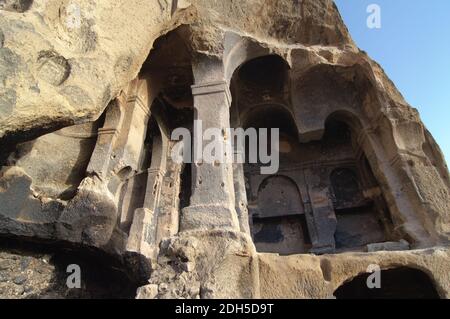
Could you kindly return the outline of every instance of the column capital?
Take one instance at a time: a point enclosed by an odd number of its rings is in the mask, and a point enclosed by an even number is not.
[[[103,127],[104,128],[99,128],[98,131],[97,135],[112,135],[116,136],[117,135],[119,130],[117,128]]]
[[[150,110],[148,106],[142,98],[138,95],[132,95],[127,99],[127,103],[130,104],[138,106],[144,113],[146,117],[150,117],[151,115]]]
[[[226,96],[228,105],[230,106],[231,104],[232,98],[228,83],[228,82],[224,80],[222,81],[216,81],[198,84],[192,85],[191,87],[193,96],[207,95],[219,93],[224,93]]]

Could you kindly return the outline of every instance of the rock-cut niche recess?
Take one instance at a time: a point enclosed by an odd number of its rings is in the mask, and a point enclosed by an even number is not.
[[[380,286],[376,289],[370,289],[367,284],[368,280],[373,284],[377,284],[374,279],[369,278],[370,274],[366,274],[360,275],[344,283],[334,292],[334,296],[338,299],[440,299],[439,295],[435,287],[433,282],[427,274],[420,270],[405,267],[383,270],[380,272]]]
[[[325,123],[325,130],[321,139],[304,143],[300,142],[298,125],[290,96],[290,88],[289,65],[279,56],[271,55],[253,59],[241,66],[234,74],[231,87],[233,96],[232,115],[234,127],[253,128],[279,128],[280,140],[279,146],[280,162],[279,171],[273,175],[261,175],[260,171],[261,163],[246,163],[244,167],[249,213],[249,221],[252,236],[258,251],[283,254],[314,253],[356,250],[365,250],[368,244],[400,239],[393,229],[389,210],[366,157],[357,141],[358,129],[357,120],[343,113],[337,112],[329,115]]]
[[[157,40],[138,77],[129,84],[116,99],[110,102],[101,116],[93,122],[65,127],[20,144],[7,146],[12,151],[1,155],[0,195],[0,234],[16,237],[25,240],[38,240],[45,244],[57,241],[65,244],[73,250],[97,249],[116,257],[125,267],[132,267],[131,271],[138,281],[145,281],[149,274],[148,260],[156,257],[161,239],[178,234],[180,210],[189,204],[191,182],[190,166],[173,162],[171,152],[176,141],[171,141],[171,132],[178,127],[193,128],[193,99],[191,91],[193,80],[191,53],[184,39],[184,32],[182,27]]]

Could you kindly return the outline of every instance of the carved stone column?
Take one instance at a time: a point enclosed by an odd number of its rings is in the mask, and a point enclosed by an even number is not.
[[[335,242],[334,235],[336,231],[337,221],[331,201],[330,203],[328,186],[320,183],[315,176],[316,174],[313,169],[305,169],[305,179],[308,186],[309,203],[308,207],[304,207],[307,215],[311,209],[315,233],[315,235],[311,236],[313,246],[310,252],[319,254],[328,253],[333,253],[335,250]]]
[[[382,188],[390,190],[389,192],[384,192],[386,201],[391,213],[395,228],[400,229],[416,240],[418,246],[422,245],[425,246],[429,245],[430,235],[425,228],[427,224],[424,217],[421,221],[421,217],[427,210],[422,206],[421,199],[413,178],[408,173],[408,168],[407,159],[401,154],[397,154],[390,158],[386,146],[379,143],[379,138],[373,130],[368,129],[361,132],[358,138],[358,143],[364,151],[376,177]]]
[[[245,184],[244,168],[242,162],[233,164],[234,177],[235,199],[235,205],[239,222],[240,231],[247,234],[251,236],[249,222],[248,203]]]
[[[318,253],[322,252],[321,245],[321,241],[319,237],[317,225],[316,225],[314,213],[310,197],[309,187],[306,181],[307,176],[305,176],[305,169],[301,168],[294,176],[294,179],[298,188],[303,204],[305,215],[305,219],[306,223],[312,246],[311,251],[313,254],[314,252]]]
[[[140,253],[148,258],[155,258],[157,253],[156,236],[157,213],[155,209],[144,207],[135,210],[133,221],[130,231],[126,249],[127,251]],[[149,171],[149,175],[153,175],[153,176],[147,180],[155,187],[155,192],[157,192],[159,198],[159,192],[161,181],[161,177],[159,172],[153,171],[154,175]]]
[[[146,190],[143,207],[135,210],[134,216],[129,235],[127,246],[127,251],[138,252],[149,258],[155,258],[158,250],[158,243],[156,239],[156,231],[158,215],[158,205],[161,193],[161,187],[166,167],[167,146],[168,142],[166,137],[163,136],[153,141],[151,166],[148,170]]]
[[[200,158],[194,159],[193,168],[193,187],[190,206],[183,210],[181,218],[181,230],[199,230],[220,229],[239,230],[239,224],[235,208],[233,177],[233,166],[230,159],[233,154],[224,154],[224,161],[212,163],[203,162]],[[204,141],[201,135],[209,128],[216,128],[221,130],[220,142],[224,145],[223,149],[227,150],[226,143],[230,137],[226,134],[230,126],[230,114],[231,96],[228,83],[223,80],[223,67],[221,61],[204,57],[193,66],[196,85],[192,86],[192,92],[194,97],[195,119],[202,121],[202,132],[194,132],[193,141],[195,154],[201,144],[204,148],[210,141]]]
[[[105,121],[103,127],[98,129],[98,136],[96,145],[87,169],[87,175],[91,175],[96,174],[103,180],[108,176],[114,143],[120,129],[123,119],[120,106],[123,102],[120,97],[117,101],[113,102],[108,106],[105,117]]]
[[[146,97],[137,94],[129,97],[127,103],[127,110],[119,139],[114,151],[115,161],[118,163],[117,166],[127,166],[131,167],[133,171],[137,171],[139,168],[139,162],[142,155],[144,141],[146,136],[147,126],[150,116],[150,100]]]
[[[162,179],[160,192],[161,196],[159,199],[157,209],[158,213],[156,233],[156,243],[160,243],[163,239],[175,236],[179,230],[179,207],[181,184],[181,178],[182,164],[175,163],[171,158],[170,151],[173,144],[171,144],[167,153],[166,174]]]
[[[234,157],[237,161],[233,165],[233,172],[235,196],[235,207],[237,214],[239,222],[240,231],[247,234],[251,237],[250,223],[249,216],[247,192],[246,187],[246,183],[244,171],[244,165],[241,159],[245,157],[245,153],[243,145],[238,145],[234,143],[239,143],[235,140],[233,140],[233,145]],[[233,104],[231,108],[231,121],[232,127],[235,128],[242,127],[239,112],[236,101],[233,101]]]

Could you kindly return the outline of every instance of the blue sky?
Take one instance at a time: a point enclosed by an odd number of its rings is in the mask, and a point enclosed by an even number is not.
[[[445,155],[448,163],[450,163],[450,29],[450,0],[335,0],[343,18],[351,34],[357,45],[381,65],[410,105],[418,109],[422,119],[437,141]],[[369,15],[366,11],[369,4],[378,4],[381,9],[381,29],[369,29],[366,22]]]

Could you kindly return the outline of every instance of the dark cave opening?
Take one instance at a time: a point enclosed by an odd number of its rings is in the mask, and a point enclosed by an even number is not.
[[[26,240],[16,237],[0,237],[0,277],[14,282],[18,278],[23,278],[20,284],[26,288],[22,298],[29,299],[134,299],[138,288],[146,283],[149,275],[141,276],[146,271],[141,268],[145,266],[134,256],[126,256],[120,258],[95,249],[77,245],[71,245],[62,242],[30,240]],[[67,285],[69,277],[73,272],[68,265],[78,265],[80,270],[80,288],[72,288]]]
[[[192,168],[190,163],[186,163],[182,171],[181,178],[180,195],[179,193],[180,205],[179,203],[180,213],[183,208],[184,208],[188,207],[190,203],[190,199],[192,191]]]
[[[439,295],[430,277],[422,271],[415,269],[404,267],[394,269],[382,270],[381,273],[380,288],[369,289],[367,283],[368,278],[372,274],[363,274],[358,276],[350,281],[345,283],[336,290],[334,294],[337,299],[440,299]]]

